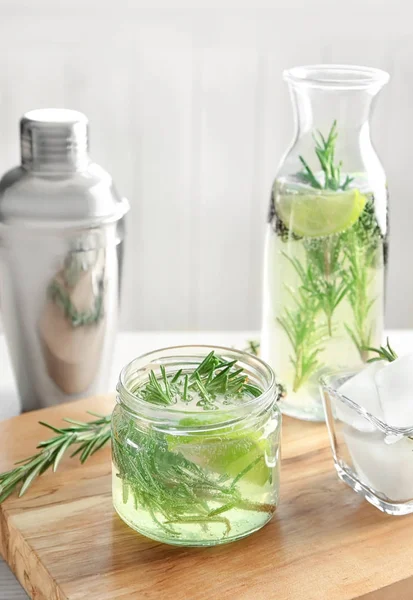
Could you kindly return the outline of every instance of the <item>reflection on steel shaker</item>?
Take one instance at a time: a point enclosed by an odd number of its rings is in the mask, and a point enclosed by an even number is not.
[[[6,174],[0,182],[0,298],[5,330],[14,368],[23,411],[95,393],[106,392],[119,305],[121,262],[125,215],[129,208],[127,201],[118,195],[109,175],[88,158],[88,122],[83,114],[62,109],[44,109],[26,113],[21,122],[22,165]]]
[[[97,234],[94,246],[82,246],[80,238],[75,240],[78,248],[69,251],[64,260],[64,265],[55,275],[48,286],[45,304],[40,321],[40,334],[43,344],[44,357],[49,375],[66,394],[76,394],[86,391],[94,379],[99,365],[100,351],[104,329],[104,307],[106,257],[104,248],[97,244],[99,236]]]

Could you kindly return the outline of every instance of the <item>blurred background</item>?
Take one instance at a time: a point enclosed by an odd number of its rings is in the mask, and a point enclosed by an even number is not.
[[[390,192],[391,228],[386,327],[413,327],[413,280],[407,267],[413,252],[413,204],[411,197],[413,118],[413,22],[405,10],[410,4],[402,1],[352,0],[339,4],[330,0],[275,0],[269,4],[208,2],[208,10],[195,1],[183,8],[176,0],[166,3],[151,1],[150,8],[123,0],[0,0],[0,167],[2,172],[19,162],[18,119],[28,109],[50,106],[73,108],[87,113],[91,124],[91,152],[94,159],[112,173],[118,188],[131,202],[125,263],[121,328],[130,330],[259,329],[261,317],[261,283],[264,236],[270,189],[280,158],[293,135],[293,120],[287,88],[281,77],[283,69],[294,65],[325,62],[360,64],[383,68],[391,73],[391,80],[378,99],[373,121],[373,140],[387,172]]]

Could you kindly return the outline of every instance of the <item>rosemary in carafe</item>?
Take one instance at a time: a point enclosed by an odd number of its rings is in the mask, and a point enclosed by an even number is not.
[[[379,345],[382,332],[384,282],[387,237],[387,193],[384,173],[372,148],[368,134],[369,103],[361,86],[378,85],[375,79],[388,77],[380,71],[355,69],[350,78],[348,67],[321,67],[293,69],[286,74],[291,86],[296,108],[298,131],[297,139],[280,168],[272,189],[265,261],[264,313],[262,339],[262,355],[273,367],[286,392],[281,406],[285,414],[311,420],[323,420],[323,412],[318,389],[318,379],[322,373],[332,368],[357,367],[369,358],[367,347]],[[332,118],[327,129],[317,129],[316,124],[336,113],[344,118]],[[360,103],[359,113],[352,108],[351,116],[342,108],[349,102],[356,103],[358,98]],[[373,173],[362,160],[371,153],[369,165],[376,165]],[[340,84],[347,88],[340,97]],[[336,87],[329,86],[330,76]]]

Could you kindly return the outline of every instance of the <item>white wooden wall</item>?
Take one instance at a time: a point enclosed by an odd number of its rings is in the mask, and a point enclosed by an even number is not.
[[[247,329],[260,327],[261,273],[265,221],[270,187],[280,156],[289,142],[293,130],[289,96],[280,74],[285,67],[316,62],[348,62],[381,67],[390,71],[393,79],[378,101],[373,130],[374,139],[388,173],[391,196],[391,242],[387,326],[413,328],[413,276],[407,266],[413,253],[413,24],[411,2],[370,0],[286,0],[259,6],[254,2],[210,3],[207,9],[194,1],[189,9],[153,0],[149,9],[124,0],[0,0],[0,167],[3,171],[18,161],[18,118],[27,109],[44,106],[65,106],[83,111],[91,118],[92,156],[112,173],[120,190],[130,199],[132,207],[127,245],[122,318],[123,329]]]

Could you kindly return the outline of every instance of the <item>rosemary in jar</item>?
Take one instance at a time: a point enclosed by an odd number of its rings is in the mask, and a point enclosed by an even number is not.
[[[278,502],[281,416],[277,404],[279,393],[272,370],[261,360],[249,354],[231,349],[200,346],[187,346],[156,351],[135,360],[123,369],[118,386],[118,402],[112,417],[113,481],[113,503],[120,517],[132,528],[151,538],[172,544],[198,546],[226,543],[243,537],[260,528],[271,519]]]

